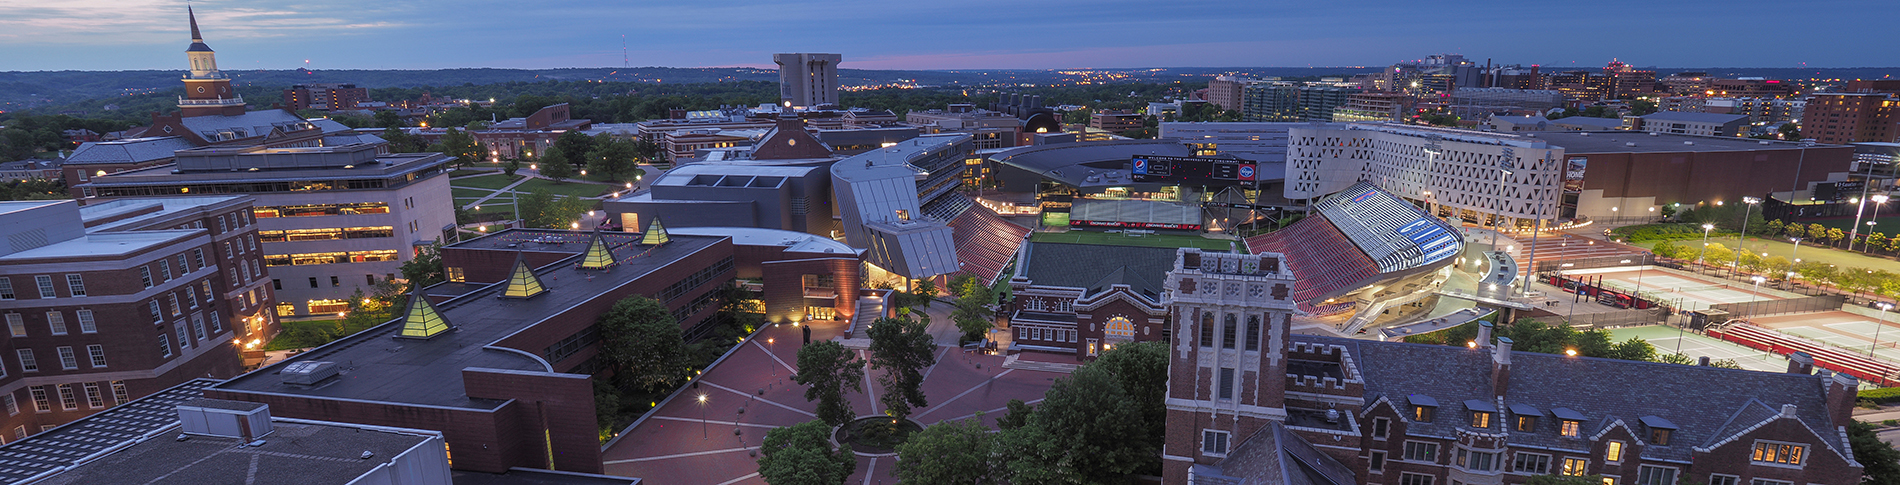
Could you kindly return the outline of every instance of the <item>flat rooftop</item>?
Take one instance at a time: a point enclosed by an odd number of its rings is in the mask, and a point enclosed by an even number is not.
[[[1711,152],[1800,149],[1802,144],[1796,142],[1715,136],[1703,136],[1672,134],[1652,134],[1638,131],[1612,130],[1607,131],[1553,132],[1537,132],[1520,134],[1547,141],[1564,149],[1566,154],[1688,152]],[[1841,147],[1841,145],[1818,145],[1814,148],[1831,147]]]
[[[378,467],[389,465],[391,459],[403,452],[427,441],[429,436],[339,424],[319,424],[315,422],[272,420],[273,433],[263,437],[262,445],[241,447],[237,438],[194,436],[179,442],[168,436],[156,437],[59,474],[39,483],[50,485],[81,484],[107,484],[249,485],[255,483],[344,484]],[[374,453],[370,459],[360,458],[364,452]]]
[[[429,340],[394,339],[403,322],[399,318],[216,386],[222,390],[474,409],[495,409],[502,401],[468,398],[463,387],[462,369],[473,367],[540,372],[553,371],[541,359],[514,351],[483,348],[495,342],[642,277],[659,268],[714,245],[725,238],[673,234],[669,243],[656,248],[626,243],[639,236],[635,233],[604,233],[620,263],[609,272],[590,273],[593,278],[575,277],[575,270],[563,260],[535,270],[548,292],[527,300],[497,298],[503,286],[500,282],[435,305],[446,319],[459,328]],[[489,249],[513,249],[580,254],[587,246],[584,242],[592,233],[576,231],[512,230],[450,246]],[[289,364],[307,361],[334,362],[341,374],[312,386],[283,383],[278,372]],[[565,237],[566,244],[556,243],[554,236]],[[534,246],[508,248],[508,244]],[[546,242],[524,242],[538,238]]]
[[[180,421],[175,407],[182,402],[202,398],[203,389],[222,381],[201,378],[193,380],[35,435],[0,446],[0,482],[13,483],[59,467],[70,466],[83,458],[111,447],[177,426]],[[128,483],[123,481],[97,480],[70,483]]]
[[[116,257],[199,235],[204,230],[196,229],[176,229],[88,234],[84,237],[76,238],[2,256],[0,262],[19,262],[32,259],[104,257]]]
[[[668,229],[668,233],[673,236],[684,235],[716,237],[732,237],[735,245],[756,246],[775,246],[784,247],[786,251],[818,253],[859,254],[866,250],[853,248],[842,242],[809,233],[765,228],[735,227],[686,227]]]
[[[202,207],[226,203],[240,199],[245,196],[213,196],[209,197],[167,197],[136,199],[120,199],[103,202],[95,202],[79,208],[83,220],[97,220],[135,212],[158,209],[151,212],[87,228],[87,232],[103,232],[136,225],[140,222],[198,209]]]
[[[305,182],[319,180],[342,180],[387,178],[428,169],[446,163],[449,159],[439,153],[402,153],[377,156],[374,164],[354,165],[350,168],[330,167],[244,171],[214,171],[180,172],[176,163],[94,177],[91,182],[80,186],[109,187],[193,183]]]

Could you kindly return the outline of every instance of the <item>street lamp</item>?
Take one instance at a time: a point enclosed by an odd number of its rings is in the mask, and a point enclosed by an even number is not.
[[[1878,213],[1882,205],[1890,198],[1886,195],[1882,194],[1869,197],[1876,203],[1873,211],[1873,215],[1867,223],[1869,227],[1869,235],[1873,234],[1873,228],[1876,224],[1878,219]],[[1867,243],[1863,242],[1863,253],[1868,252],[1870,249]]]
[[[1881,311],[1880,317],[1876,324],[1878,324],[1874,338],[1869,350],[1869,357],[1873,357],[1875,348],[1877,347],[1879,334],[1885,325],[1885,313],[1895,307],[1893,304],[1882,302],[1877,304]]]
[[[697,400],[702,411],[702,439],[708,439],[708,435],[706,429],[706,414],[707,394],[699,394]]]
[[[775,350],[775,338],[768,337],[767,341],[770,349],[773,352],[774,356],[776,355]],[[775,365],[770,367],[773,369],[772,376],[776,377],[776,370],[777,366]]]
[[[1746,232],[1750,216],[1755,205],[1761,202],[1760,198],[1746,196],[1741,199],[1746,204],[1743,220],[1742,232],[1738,234],[1737,253],[1737,258],[1731,262],[1731,277],[1739,267],[1740,256],[1745,248],[1745,242]]]
[[[1706,223],[1701,226],[1705,231],[1705,236],[1702,245],[1702,249],[1698,252],[1697,264],[1703,264],[1707,246],[1708,244],[1708,238],[1710,231],[1714,228],[1713,224]]]

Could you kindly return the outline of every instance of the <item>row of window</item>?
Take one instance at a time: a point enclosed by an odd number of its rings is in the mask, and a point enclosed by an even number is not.
[[[1458,448],[1453,465],[1472,471],[1505,471],[1530,474],[1555,474],[1565,476],[1583,476],[1587,474],[1588,459],[1579,457],[1554,458],[1551,454],[1516,452],[1508,464],[1497,459],[1503,453],[1469,450]],[[1800,465],[1806,445],[1763,441],[1756,444],[1751,460],[1755,462]],[[1641,464],[1638,469],[1637,485],[1675,485],[1679,468]],[[1404,444],[1401,459],[1410,462],[1436,463],[1439,445],[1435,443],[1410,441]],[[1618,463],[1623,459],[1624,445],[1621,441],[1609,441],[1606,447],[1605,463]],[[1375,450],[1369,453],[1369,470],[1383,471],[1387,458],[1387,451]],[[1735,485],[1737,477],[1717,474],[1711,478],[1711,485],[1718,484]],[[1209,430],[1204,432],[1204,452],[1210,452],[1213,442],[1205,439]],[[1606,485],[1615,483],[1606,479]]]
[[[1015,338],[1021,340],[1034,340],[1070,343],[1076,342],[1078,332],[1073,330],[1022,326],[1014,326]]]
[[[389,213],[388,204],[379,202],[323,204],[276,206],[261,206],[253,208],[254,216],[267,218],[344,215],[385,214]]]
[[[342,285],[340,277],[332,274],[329,278],[329,283],[331,287],[341,287]],[[377,284],[376,274],[364,274],[367,287]],[[320,288],[319,277],[308,277],[308,283],[310,288]],[[275,290],[283,290],[283,283],[281,279],[273,279],[272,284]],[[395,279],[394,273],[387,273],[385,276],[385,281],[390,281]]]
[[[131,398],[123,381],[116,380],[107,382],[113,401],[108,405],[99,382],[87,382],[78,384],[85,395],[87,406],[92,409],[100,409],[130,402]],[[29,391],[36,413],[47,413],[55,411],[46,386],[30,386]],[[79,402],[73,384],[58,384],[53,387],[60,399],[60,408],[67,411],[79,410]],[[13,393],[0,394],[0,398],[9,416],[17,415],[22,411]],[[14,440],[26,437],[24,426],[14,429]]]
[[[712,280],[717,276],[732,270],[734,263],[732,257],[727,257],[715,263],[699,270],[680,281],[666,287],[657,295],[659,300],[663,302],[668,302]]]
[[[221,317],[217,312],[211,312],[211,329],[208,334],[205,324],[205,320],[199,312],[191,315],[189,327],[182,320],[174,324],[180,352],[187,349],[194,345],[194,336],[198,346],[207,345],[206,341],[212,336],[223,333]],[[162,358],[169,358],[174,355],[170,338],[170,334],[162,332],[158,335],[160,354]]]
[[[396,261],[398,257],[398,250],[370,250],[364,251],[286,254],[264,255],[264,265],[269,266],[314,265],[328,264]]]
[[[1236,349],[1237,341],[1245,341],[1245,351],[1258,351],[1260,345],[1262,328],[1260,314],[1247,315],[1246,331],[1244,335],[1239,332],[1236,315],[1230,313],[1223,316],[1223,322],[1220,328],[1219,340],[1223,349]],[[1212,348],[1216,339],[1214,320],[1214,312],[1202,312],[1200,327],[1200,347],[1205,348]]]
[[[290,242],[394,237],[393,226],[374,226],[366,227],[301,229],[277,230],[259,230],[256,236],[264,242]]]
[[[53,310],[45,313],[49,334],[55,336],[69,335],[69,328],[66,322],[63,311]],[[75,319],[78,324],[80,332],[86,334],[98,333],[96,322],[92,309],[79,309],[74,311]],[[5,317],[9,332],[12,337],[28,337],[28,328],[23,315],[19,313],[7,313]]]
[[[34,278],[40,299],[58,298],[57,287],[53,275],[36,275]],[[65,274],[64,277],[70,297],[87,297],[87,291],[81,274]],[[10,277],[0,276],[0,300],[16,300],[16,294]]]
[[[22,371],[27,373],[41,371],[36,356],[32,348],[21,348],[16,350],[16,357]],[[79,362],[77,354],[73,346],[58,346],[56,350],[61,368],[65,370],[79,370]],[[103,344],[90,344],[85,347],[88,359],[92,368],[106,368],[107,364]],[[0,359],[0,378],[9,374],[3,359]]]

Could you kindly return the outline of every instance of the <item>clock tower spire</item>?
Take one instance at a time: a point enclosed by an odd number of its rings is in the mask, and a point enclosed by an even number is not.
[[[188,18],[192,41],[186,52],[190,66],[188,74],[183,78],[187,89],[186,96],[179,98],[179,105],[185,117],[212,115],[236,115],[245,113],[245,105],[241,97],[232,89],[229,79],[218,70],[214,52],[204,41],[193,10],[188,5]]]

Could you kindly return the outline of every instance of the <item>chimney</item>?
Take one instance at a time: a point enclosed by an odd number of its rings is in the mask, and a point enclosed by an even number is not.
[[[1493,365],[1492,380],[1494,396],[1501,399],[1507,394],[1511,361],[1511,350],[1514,343],[1512,339],[1505,337],[1497,337],[1496,346],[1492,349]],[[1488,329],[1488,326],[1481,329]],[[1481,330],[1482,334],[1486,330]]]
[[[1711,361],[1710,357],[1706,356],[1698,357],[1696,365],[1706,367],[1711,365]]]
[[[1491,342],[1493,333],[1493,324],[1489,322],[1480,322],[1480,326],[1475,340],[1477,348],[1491,348],[1492,344]]]
[[[1789,363],[1787,373],[1794,374],[1808,375],[1813,373],[1814,366],[1812,357],[1808,354],[1804,352],[1797,351],[1788,355]]]
[[[1832,426],[1843,426],[1851,422],[1854,409],[1858,399],[1858,387],[1859,383],[1857,378],[1844,372],[1840,372],[1824,377],[1826,381],[1826,399]]]

